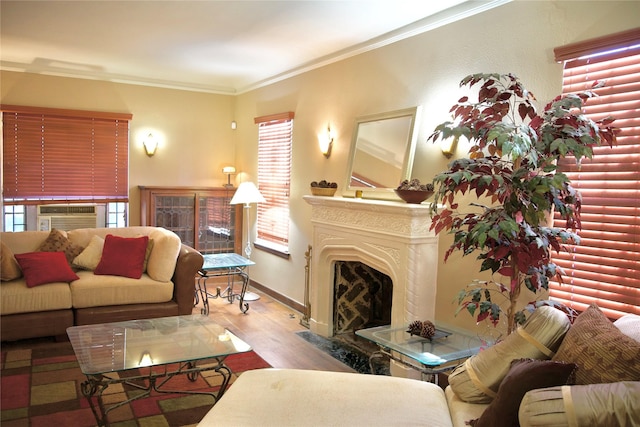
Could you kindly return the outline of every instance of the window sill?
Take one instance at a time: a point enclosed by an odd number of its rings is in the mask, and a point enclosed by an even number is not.
[[[254,246],[255,248],[269,253],[285,259],[289,259],[290,255],[287,248],[283,246],[273,244],[269,242],[263,241],[255,241]]]

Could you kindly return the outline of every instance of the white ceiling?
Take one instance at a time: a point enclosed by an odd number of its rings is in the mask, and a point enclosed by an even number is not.
[[[382,0],[196,1],[99,1],[91,0],[69,1],[0,1],[0,69],[148,85],[217,93],[240,93],[420,33],[505,3],[510,0]]]

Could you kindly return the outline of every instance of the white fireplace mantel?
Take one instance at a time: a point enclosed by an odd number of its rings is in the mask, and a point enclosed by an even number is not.
[[[310,319],[310,330],[324,336],[333,336],[334,261],[359,261],[389,276],[393,285],[391,316],[391,326],[400,327],[414,320],[434,319],[438,255],[438,237],[429,229],[431,224],[428,204],[407,204],[403,202],[335,197],[304,196],[304,200],[312,207],[313,236],[309,295],[311,308]]]

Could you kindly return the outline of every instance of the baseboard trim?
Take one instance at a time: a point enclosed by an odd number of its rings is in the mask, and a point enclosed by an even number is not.
[[[297,302],[261,284],[250,279],[249,285],[252,287],[269,296],[275,300],[303,314],[304,314],[304,305]]]

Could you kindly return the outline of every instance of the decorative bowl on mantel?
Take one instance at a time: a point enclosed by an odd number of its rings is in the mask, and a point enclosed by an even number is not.
[[[412,204],[420,204],[428,198],[435,192],[431,191],[411,190],[404,190],[394,189],[395,193],[403,200],[407,203]]]
[[[314,187],[310,187],[312,195],[317,196],[330,196],[328,197],[334,196],[334,195],[337,190],[337,188],[332,188]]]
[[[310,183],[310,188],[312,195],[317,196],[327,196],[332,197],[337,190],[338,185],[334,182],[330,182],[326,180],[322,180],[320,181],[314,181]]]

